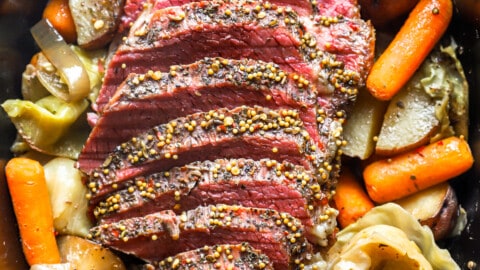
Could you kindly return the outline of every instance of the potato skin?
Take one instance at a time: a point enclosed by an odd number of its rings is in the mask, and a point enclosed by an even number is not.
[[[96,49],[104,47],[111,41],[115,34],[120,20],[120,16],[123,10],[124,0],[105,1],[89,0],[69,0],[69,5],[78,35],[77,40],[80,47],[87,49]]]
[[[445,196],[444,203],[438,214],[434,217],[428,220],[420,221],[421,225],[426,225],[430,227],[433,233],[435,240],[439,240],[447,238],[450,234],[455,225],[457,218],[459,215],[459,205],[457,197],[455,191],[450,185]]]
[[[361,7],[361,13],[364,18],[371,20],[374,26],[382,28],[387,27],[388,24],[401,17],[407,14],[416,4],[419,0],[400,0],[396,1],[386,0],[358,0]]]

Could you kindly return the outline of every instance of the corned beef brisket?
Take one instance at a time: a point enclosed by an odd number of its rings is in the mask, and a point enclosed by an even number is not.
[[[112,153],[108,155],[103,164],[95,169],[90,173],[89,185],[92,200],[103,196],[116,189],[124,186],[126,181],[137,176],[170,169],[176,166],[181,166],[199,160],[212,160],[220,158],[248,158],[255,159],[268,158],[280,161],[285,160],[311,170],[318,178],[329,164],[325,165],[325,161],[330,159],[337,153],[331,153],[325,149],[319,149],[318,145],[305,129],[297,111],[293,110],[272,110],[261,107],[253,107],[241,106],[232,110],[224,109],[213,110],[198,113],[175,119],[167,123],[152,127],[118,146]]]
[[[245,242],[244,243],[232,245],[227,244],[223,245],[206,246],[194,250],[186,251],[148,265],[143,269],[148,270],[166,270],[170,269],[183,270],[202,270],[221,269],[256,270],[260,269],[269,270],[274,270],[273,265],[268,257],[259,250],[253,248],[249,243]]]
[[[369,23],[360,19],[358,6],[355,0],[275,0],[271,1],[239,0],[196,1],[192,0],[126,0],[117,44],[112,45],[103,84],[93,108],[97,116],[91,118],[93,129],[77,163],[86,174],[85,183],[89,190],[89,213],[95,225],[90,232],[90,239],[121,252],[138,257],[146,263],[145,269],[274,269],[300,269],[321,257],[315,255],[334,240],[337,210],[329,206],[341,164],[342,126],[373,62],[374,32]]]
[[[99,225],[90,230],[93,240],[128,254],[133,254],[148,262],[163,260],[178,253],[218,244],[241,244],[246,242],[268,256],[277,270],[290,269],[301,269],[300,265],[307,261],[312,255],[313,250],[312,246],[305,237],[304,228],[299,220],[286,213],[280,213],[274,210],[262,208],[254,208],[223,204],[199,207],[176,215],[173,211],[167,210],[147,215]]]
[[[168,71],[170,66],[188,63],[207,57],[220,57],[237,59],[250,58],[279,64],[285,71],[298,73],[311,80],[321,89],[328,88],[328,79],[339,69],[351,76],[351,80],[363,80],[362,76],[369,69],[373,53],[373,36],[371,26],[362,20],[343,17],[333,17],[317,16],[312,19],[307,16],[301,17],[291,9],[282,6],[266,5],[259,5],[254,1],[219,1],[195,2],[163,9],[150,8],[145,10],[136,21],[110,61],[105,78],[94,108],[100,113],[117,88],[130,73],[145,73],[150,70]],[[345,82],[352,84],[347,78]]]
[[[118,89],[97,121],[79,158],[80,167],[87,172],[101,164],[106,157],[116,146],[153,126],[165,123],[176,118],[199,112],[222,108],[232,109],[241,105],[252,106],[258,105],[274,109],[284,108],[298,111],[305,127],[309,132],[310,136],[319,141],[317,117],[320,99],[327,105],[321,108],[326,116],[328,111],[337,111],[343,108],[333,108],[335,104],[320,97],[312,83],[305,78],[283,71],[278,65],[250,59],[235,60],[220,58],[207,58],[191,64],[179,66],[172,66],[169,72],[148,72],[144,74],[131,74]]]
[[[178,214],[202,205],[227,204],[236,204],[248,207],[267,208],[282,212],[286,212],[301,220],[306,229],[307,235],[312,242],[317,243],[327,242],[328,238],[316,234],[317,226],[323,226],[325,222],[333,222],[321,216],[328,210],[328,191],[306,168],[285,161],[280,163],[275,160],[265,159],[261,160],[241,159],[220,159],[213,161],[198,161],[166,171],[137,177],[129,180],[125,187],[109,194],[109,196],[97,203],[92,202],[90,207],[94,217],[108,223],[130,217],[138,217],[164,210],[172,210]]]

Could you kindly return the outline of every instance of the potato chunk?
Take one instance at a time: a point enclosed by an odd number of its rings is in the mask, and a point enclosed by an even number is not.
[[[60,236],[57,241],[62,261],[71,264],[71,269],[82,270],[89,270],[93,269],[100,270],[122,270],[127,269],[121,259],[110,250],[100,245],[82,238],[68,235],[69,236]]]
[[[364,90],[359,92],[355,105],[344,127],[344,138],[347,142],[347,145],[342,148],[344,155],[351,157],[357,157],[362,160],[365,160],[373,154],[375,146],[374,138],[378,133],[380,129],[386,107],[388,103],[380,101],[374,98],[368,91]]]
[[[87,193],[87,188],[81,181],[82,176],[79,170],[74,167],[75,161],[70,159],[58,157],[51,160],[44,166],[46,179],[53,211],[54,223],[55,230],[61,234],[70,234],[82,236],[87,236],[90,228],[92,225],[87,215],[88,202],[85,197]]]
[[[123,0],[105,1],[83,0],[70,0],[69,5],[78,35],[77,40],[78,44],[83,48],[91,49],[95,49],[103,47],[111,41],[117,28],[124,1]]]
[[[429,142],[430,138],[436,131],[440,123],[436,116],[435,106],[435,102],[422,88],[412,87],[406,87],[391,100],[384,118],[376,146],[376,153],[382,155],[391,155],[410,150]]]

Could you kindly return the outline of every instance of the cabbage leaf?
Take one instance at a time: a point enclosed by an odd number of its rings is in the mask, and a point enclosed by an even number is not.
[[[372,260],[378,260],[378,258],[387,258],[388,252],[383,253],[379,250],[378,245],[385,245],[380,241],[388,241],[390,247],[401,247],[405,248],[410,246],[407,252],[410,259],[414,258],[418,259],[418,268],[401,268],[404,269],[429,269],[428,267],[415,251],[416,248],[406,242],[412,242],[427,261],[432,265],[430,269],[441,270],[460,269],[452,258],[447,250],[439,248],[436,244],[431,230],[426,226],[422,226],[414,217],[398,205],[393,203],[388,203],[377,207],[371,210],[363,217],[356,222],[346,227],[337,234],[337,241],[328,252],[329,269],[375,269],[366,266],[372,265]],[[351,256],[349,253],[354,246],[362,248],[358,252],[357,256]],[[385,229],[384,226],[397,228],[395,229]],[[397,269],[393,267],[383,269]],[[377,248],[370,246],[376,244]],[[347,268],[348,265],[355,267]],[[404,233],[397,233],[401,231]]]
[[[34,103],[30,101],[15,99],[7,100],[1,105],[15,126],[22,139],[32,148],[43,153],[76,159],[80,150],[88,135],[89,129],[85,127],[82,123],[77,123],[82,120],[86,122],[85,117],[81,117],[90,103],[85,99],[72,103],[65,102],[54,96],[47,96]],[[75,126],[81,126],[80,130],[85,130],[82,132],[72,128]]]

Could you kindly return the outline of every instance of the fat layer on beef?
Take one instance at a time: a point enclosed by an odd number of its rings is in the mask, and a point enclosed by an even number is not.
[[[311,258],[313,250],[304,233],[304,228],[300,221],[286,213],[282,213],[269,209],[244,207],[232,205],[211,205],[184,212],[180,215],[176,215],[173,211],[168,210],[140,217],[126,219],[116,222],[101,224],[91,229],[90,234],[91,239],[99,243],[128,254],[134,255],[148,262],[155,262],[183,252],[207,246],[223,244],[240,244],[246,242],[269,257],[273,264],[275,269],[300,269],[302,264]]]
[[[306,229],[309,240],[320,245],[328,244],[328,236],[333,230],[335,226],[336,210],[329,207],[328,202],[330,193],[311,173],[303,167],[285,161],[280,163],[275,160],[228,159],[220,159],[213,161],[197,161],[181,167],[176,167],[170,170],[137,177],[130,180],[123,189],[110,193],[108,197],[96,203],[90,200],[90,210],[95,218],[103,223],[118,221],[125,218],[138,217],[164,210],[172,210],[178,214],[184,211],[193,209],[199,206],[221,204],[240,205],[248,207],[267,208],[282,212],[286,212],[301,220]]]
[[[246,243],[231,245],[222,245],[208,246],[180,253],[157,262],[147,265],[142,269],[147,270],[167,270],[171,269],[180,270],[212,270],[217,269],[240,270],[256,270],[260,269],[269,270],[274,270],[273,265],[268,257],[259,250],[252,247],[249,243],[245,242]]]
[[[309,79],[324,92],[341,91],[346,94],[344,100],[349,96],[354,96],[370,66],[373,55],[373,31],[370,25],[361,20],[355,20],[344,17],[327,17],[321,16],[313,20],[307,17],[301,17],[291,9],[280,6],[276,7],[263,5],[248,1],[204,1],[191,3],[175,7],[146,11],[136,20],[122,44],[117,49],[108,66],[102,87],[94,107],[101,115],[106,104],[122,81],[131,73],[144,73],[150,70],[168,71],[171,65],[190,63],[205,57],[248,58],[278,63],[285,71],[295,72]]]
[[[320,108],[326,118],[339,108],[328,108],[330,103],[317,93],[315,86],[308,80],[302,76],[283,71],[277,64],[249,59],[236,60],[220,58],[207,58],[188,65],[172,66],[169,72],[150,71],[144,74],[132,74],[123,82],[107,105],[104,112],[97,121],[80,155],[78,162],[80,169],[87,172],[100,165],[102,161],[117,145],[142,132],[153,126],[165,123],[173,119],[195,113],[220,108],[227,108],[232,109],[241,105],[251,106],[258,105],[274,109],[283,108],[298,110],[305,127],[314,141],[322,141],[318,131],[317,112]],[[322,105],[318,100],[324,101]]]
[[[336,152],[331,152],[328,145],[320,145],[312,140],[310,135],[304,128],[298,111],[285,109],[273,110],[262,107],[253,107],[241,106],[232,110],[226,109],[221,109],[198,113],[175,119],[165,124],[156,126],[121,144],[106,158],[102,165],[94,169],[89,175],[88,183],[90,199],[95,201],[113,191],[126,185],[126,181],[134,177],[171,169],[176,166],[180,166],[199,160],[212,160],[220,158],[246,158],[257,159],[268,158],[280,161],[288,161],[311,170],[317,179],[327,181],[330,177],[330,172],[335,171],[332,163],[340,159]],[[338,136],[342,133],[339,127]]]

